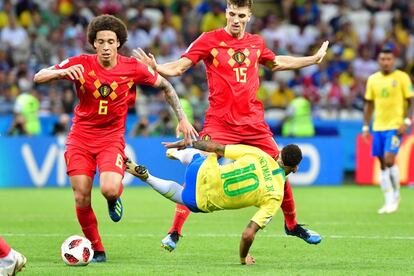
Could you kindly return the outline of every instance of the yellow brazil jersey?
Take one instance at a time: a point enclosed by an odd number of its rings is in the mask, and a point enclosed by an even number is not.
[[[381,72],[376,72],[368,78],[366,88],[365,99],[374,102],[374,114],[373,131],[381,131],[395,129],[399,128],[403,124],[405,105],[406,98],[407,99],[414,96],[414,94],[410,78],[404,71],[396,70],[386,76]]]
[[[259,149],[254,147],[243,145],[226,145],[224,156],[236,161],[232,163],[224,165],[219,165],[216,154],[210,154],[203,163],[200,168],[197,175],[196,196],[197,207],[204,212],[211,212],[216,210],[231,209],[237,209],[252,206],[258,207],[259,209],[251,220],[263,228],[272,218],[281,204],[284,192],[285,174],[283,170],[271,156]]]

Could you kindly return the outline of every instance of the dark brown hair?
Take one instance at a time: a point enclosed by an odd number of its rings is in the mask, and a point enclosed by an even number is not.
[[[297,145],[293,144],[290,144],[282,148],[281,156],[283,164],[287,166],[293,167],[297,165],[301,162],[302,158],[302,153],[300,149]]]
[[[238,7],[248,7],[250,9],[252,8],[252,4],[253,0],[227,0],[227,4],[228,6],[230,5],[234,5]]]
[[[102,31],[113,31],[116,35],[119,41],[120,45],[118,48],[119,50],[127,40],[128,35],[126,26],[123,21],[111,15],[106,14],[102,15],[96,17],[89,23],[87,33],[88,38],[88,42],[94,47],[94,42],[96,38],[97,32]]]

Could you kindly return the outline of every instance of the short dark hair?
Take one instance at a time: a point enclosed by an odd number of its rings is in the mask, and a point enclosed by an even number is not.
[[[88,42],[94,47],[94,43],[96,36],[99,31],[113,31],[116,35],[120,45],[118,48],[119,50],[127,40],[128,35],[126,26],[124,22],[118,18],[111,15],[105,14],[96,17],[89,23],[87,33],[88,38]]]
[[[230,5],[234,5],[238,7],[248,7],[250,9],[252,8],[252,4],[253,0],[227,0],[227,4],[228,6]]]
[[[385,46],[383,47],[382,47],[379,53],[379,54],[383,53],[388,54],[393,54],[393,48],[390,46]]]
[[[294,167],[300,163],[302,159],[302,153],[300,147],[295,144],[290,144],[282,148],[281,156],[283,164],[286,166]]]

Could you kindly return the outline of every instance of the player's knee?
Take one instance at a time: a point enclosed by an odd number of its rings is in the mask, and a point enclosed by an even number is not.
[[[103,183],[101,186],[101,192],[104,196],[106,199],[111,200],[117,199],[119,191],[119,190],[116,186],[116,185],[108,183]]]
[[[388,168],[392,167],[393,166],[395,162],[394,158],[386,158],[384,164],[385,162],[385,167]]]
[[[76,206],[81,207],[89,206],[91,202],[91,199],[90,194],[80,193],[82,192],[76,192],[75,190],[75,194],[74,194]]]

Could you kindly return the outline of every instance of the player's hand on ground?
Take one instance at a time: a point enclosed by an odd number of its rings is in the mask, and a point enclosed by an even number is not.
[[[246,265],[254,265],[255,263],[255,258],[249,254],[248,254],[245,259],[246,263]]]
[[[180,141],[170,142],[163,142],[161,143],[165,146],[163,147],[170,148],[176,148],[180,150],[183,149],[187,148],[186,147],[184,140],[178,140]]]
[[[66,77],[67,76],[72,80],[79,80],[83,75],[84,69],[83,65],[79,64],[75,64],[77,65],[74,65],[62,70],[62,71],[60,74],[60,78]]]
[[[318,63],[322,62],[323,58],[325,57],[328,46],[329,45],[329,41],[325,41],[319,49],[317,53],[314,55],[316,60],[316,63]]]
[[[180,120],[177,126],[176,131],[176,135],[177,139],[180,135],[180,133],[183,133],[184,135],[184,142],[186,146],[192,146],[192,142],[195,140],[197,140],[198,134],[198,133],[195,129],[188,121],[186,118],[182,118],[184,119]]]
[[[156,71],[157,65],[157,63],[154,56],[150,53],[148,55],[140,48],[138,48],[133,50],[133,57],[134,57],[146,65],[150,67]]]

